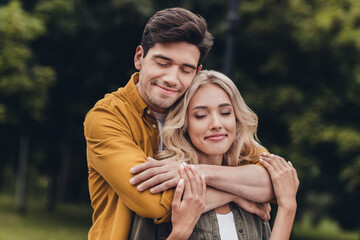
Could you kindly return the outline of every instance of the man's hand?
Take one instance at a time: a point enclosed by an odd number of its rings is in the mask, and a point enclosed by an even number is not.
[[[258,216],[264,221],[268,221],[270,219],[270,215],[271,207],[269,203],[258,203],[250,201],[240,197],[237,198],[237,199],[233,201],[233,202],[246,211],[250,213],[256,214]]]
[[[143,191],[149,188],[151,188],[150,192],[155,194],[166,190],[170,188],[176,187],[180,179],[180,175],[178,170],[181,163],[176,161],[164,160],[159,161],[152,158],[148,157],[146,162],[136,166],[130,169],[130,172],[137,175],[133,177],[130,181],[131,184],[134,185],[141,183],[137,188],[139,191]]]

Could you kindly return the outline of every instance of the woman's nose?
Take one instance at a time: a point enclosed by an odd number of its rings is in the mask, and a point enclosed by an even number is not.
[[[221,126],[221,122],[218,115],[217,114],[213,114],[212,118],[211,119],[211,123],[210,128],[213,129],[221,129],[222,125]]]

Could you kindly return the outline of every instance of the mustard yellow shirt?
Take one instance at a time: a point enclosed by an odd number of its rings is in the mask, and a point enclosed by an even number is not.
[[[120,88],[115,92],[106,95],[103,99],[99,100],[86,116],[84,123],[84,130],[87,146],[88,179],[91,204],[94,210],[92,218],[93,224],[88,235],[88,239],[128,239],[134,213],[146,218],[158,219],[157,224],[169,220],[171,212],[171,204],[173,196],[173,190],[166,191],[161,194],[152,194],[148,191],[140,192],[128,182],[133,176],[129,170],[134,166],[146,162],[146,158],[153,155],[157,150],[159,133],[156,120],[150,110],[137,92],[135,85],[138,81],[139,74],[135,73],[124,88]]]

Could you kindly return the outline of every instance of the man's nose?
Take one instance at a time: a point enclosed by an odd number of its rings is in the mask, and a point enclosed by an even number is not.
[[[178,81],[177,76],[177,70],[175,66],[168,69],[168,70],[163,77],[163,81],[169,85],[170,86],[176,85]]]

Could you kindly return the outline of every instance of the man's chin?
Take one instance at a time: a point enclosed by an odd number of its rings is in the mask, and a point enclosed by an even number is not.
[[[165,109],[169,109],[176,101],[176,100],[165,98],[160,98],[162,99],[155,102],[153,102],[153,105],[157,107],[158,108]]]

